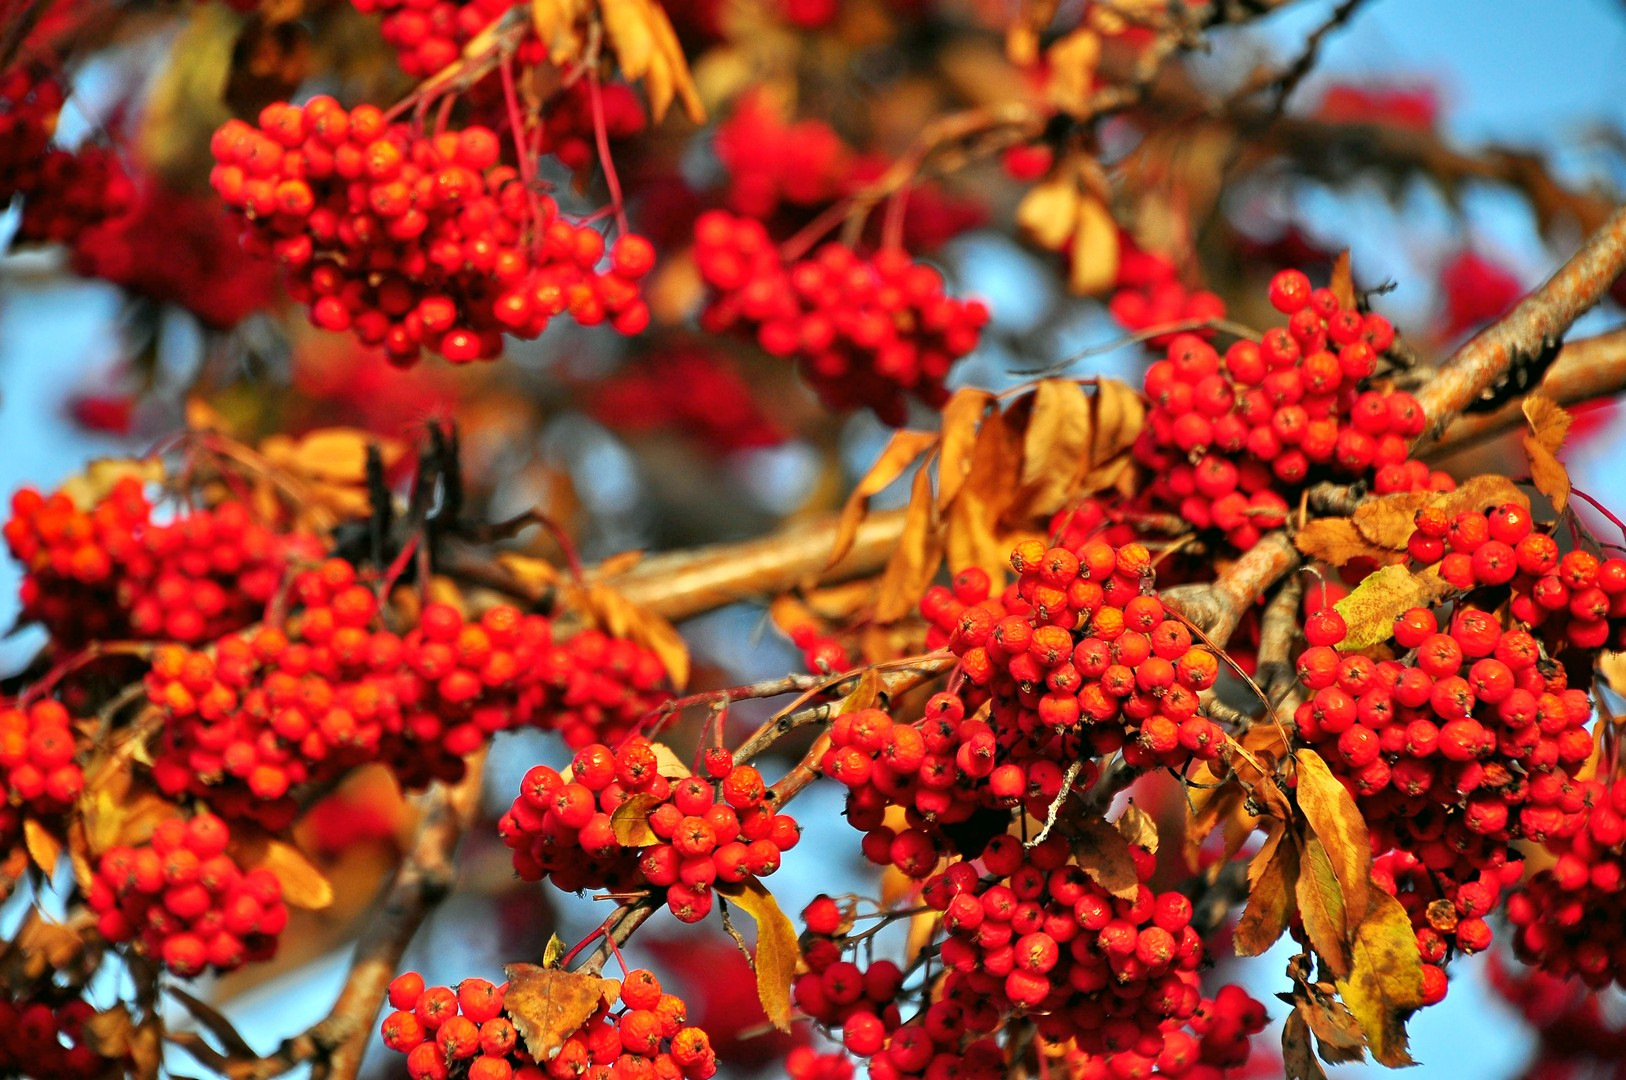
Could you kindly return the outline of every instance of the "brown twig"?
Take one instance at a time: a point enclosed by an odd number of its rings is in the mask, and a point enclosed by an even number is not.
[[[1285,531],[1279,530],[1266,535],[1252,548],[1241,556],[1212,583],[1176,586],[1161,593],[1164,602],[1201,628],[1217,646],[1225,645],[1246,611],[1272,585],[1293,570],[1302,558]]]

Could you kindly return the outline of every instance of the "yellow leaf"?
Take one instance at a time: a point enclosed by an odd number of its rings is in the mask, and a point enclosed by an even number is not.
[[[1019,484],[1028,494],[1024,501],[1027,512],[1036,515],[1051,515],[1063,505],[1071,493],[1072,481],[1081,461],[1088,464],[1093,434],[1093,412],[1089,397],[1078,383],[1070,380],[1046,379],[1037,384],[1023,442],[1023,454]]]
[[[365,482],[367,453],[369,445],[378,445],[386,468],[405,454],[405,446],[396,440],[386,439],[364,430],[347,428],[331,428],[313,431],[296,440],[280,435],[270,437],[261,444],[261,453],[275,465],[308,478],[344,485],[354,485]]]
[[[689,777],[691,773],[687,766],[670,747],[663,743],[654,743],[653,748],[657,758],[657,772],[660,776],[670,779],[681,779]]]
[[[955,392],[943,409],[939,451],[938,504],[940,509],[945,509],[953,502],[968,474],[978,431],[989,406],[995,403],[995,397],[987,391],[966,386]]]
[[[1133,900],[1139,889],[1139,882],[1129,848],[1129,843],[1124,834],[1100,817],[1092,817],[1084,820],[1072,837],[1072,847],[1076,862],[1085,873],[1101,887],[1119,899]]]
[[[616,554],[602,560],[591,569],[592,576],[597,580],[606,581],[629,571],[642,562],[645,554],[642,550],[635,549]]]
[[[1294,910],[1294,897],[1299,871],[1299,857],[1297,846],[1286,824],[1272,826],[1265,843],[1249,863],[1248,872],[1249,889],[1246,907],[1233,933],[1237,955],[1258,955],[1269,949],[1287,928]]]
[[[250,834],[235,844],[238,861],[247,869],[262,868],[270,870],[281,882],[285,901],[291,905],[311,910],[327,908],[333,901],[332,885],[298,848],[284,841]]]
[[[1089,28],[1079,28],[1057,40],[1046,50],[1045,59],[1049,74],[1046,90],[1049,101],[1059,110],[1077,117],[1089,115],[1095,74],[1101,51],[1100,37]]]
[[[1093,398],[1094,412],[1094,439],[1089,458],[1093,471],[1126,453],[1132,446],[1144,427],[1146,412],[1144,399],[1135,389],[1118,380],[1103,377],[1096,380],[1096,392]],[[1094,485],[1087,475],[1082,494],[1091,494],[1103,488]]]
[[[1369,558],[1383,564],[1404,560],[1404,554],[1379,547],[1368,541],[1350,518],[1324,518],[1310,521],[1294,535],[1294,541],[1299,550],[1310,557],[1339,568],[1355,558]]]
[[[1034,245],[1048,251],[1061,251],[1077,231],[1082,194],[1075,179],[1068,170],[1064,170],[1038,183],[1023,196],[1015,211],[1015,222],[1025,238]]]
[[[1000,529],[1001,520],[1015,498],[1020,462],[1021,448],[1010,414],[989,415],[979,430],[966,482],[949,510],[946,535],[949,569],[953,572],[978,565],[988,573],[997,594],[1009,566],[1008,557],[1012,545]]]
[[[607,42],[616,55],[618,65],[623,75],[630,81],[641,79],[650,70],[650,62],[655,52],[655,40],[648,24],[648,6],[644,0],[598,0]]]
[[[861,672],[852,689],[842,701],[837,715],[846,715],[873,707],[877,704],[882,688],[880,672],[875,667],[868,667]]]
[[[615,981],[582,972],[567,971],[528,964],[509,964],[503,970],[510,983],[503,999],[504,1010],[513,1022],[529,1054],[539,1063],[550,1062],[568,1037],[582,1026],[604,1001],[611,1000],[618,987]]]
[[[1085,196],[1078,206],[1078,222],[1071,249],[1071,261],[1069,277],[1069,291],[1076,295],[1093,296],[1104,292],[1112,287],[1117,277],[1120,258],[1120,250],[1118,226],[1104,202],[1093,196]]]
[[[49,878],[54,875],[63,847],[62,842],[35,819],[31,817],[24,819],[23,828],[26,848],[35,865]]]
[[[1392,1068],[1414,1064],[1408,1052],[1404,1018],[1423,1004],[1422,963],[1409,917],[1399,901],[1383,892],[1372,889],[1372,904],[1353,939],[1352,966],[1346,978],[1335,980],[1340,995],[1359,1025],[1375,1060]]]
[[[97,459],[90,462],[83,471],[71,477],[62,484],[59,490],[81,510],[88,510],[105,497],[121,479],[134,478],[144,485],[161,482],[165,475],[162,461],[157,458],[141,459]]]
[[[1301,853],[1300,868],[1295,890],[1296,903],[1311,945],[1321,957],[1335,977],[1341,978],[1348,975],[1351,969],[1350,948],[1346,937],[1348,917],[1341,888],[1328,853],[1319,838],[1310,835],[1305,840]]]
[[[1532,480],[1536,488],[1551,499],[1556,510],[1563,511],[1572,488],[1568,472],[1556,456],[1566,437],[1573,418],[1551,398],[1538,394],[1531,394],[1524,399],[1522,409],[1530,428],[1523,438],[1523,444],[1530,461]]]
[[[850,550],[868,510],[869,500],[896,480],[914,461],[938,440],[935,433],[904,429],[895,432],[875,463],[858,483],[844,505],[828,564],[832,566],[839,562]]]
[[[920,597],[935,576],[943,554],[942,530],[936,516],[930,473],[924,468],[916,472],[903,529],[878,585],[874,616],[880,623],[893,623],[915,612]]]
[[[1322,758],[1313,750],[1304,747],[1296,752],[1298,804],[1308,823],[1323,843],[1341,887],[1352,922],[1347,928],[1352,937],[1358,918],[1363,917],[1368,905],[1372,860],[1368,830],[1350,793],[1334,776]]]
[[[1159,836],[1156,823],[1152,816],[1132,803],[1126,806],[1114,824],[1129,844],[1142,847],[1150,853],[1156,854],[1159,846]]]
[[[1346,638],[1337,647],[1343,651],[1358,651],[1391,639],[1394,618],[1412,607],[1429,605],[1448,591],[1448,586],[1436,576],[1413,574],[1402,565],[1389,565],[1369,575],[1347,596],[1334,606],[1346,622]]]
[[[795,928],[779,908],[772,895],[755,876],[742,882],[716,886],[717,891],[752,917],[757,923],[757,946],[754,961],[759,999],[769,1020],[780,1031],[789,1031],[792,1019],[791,984],[801,957]]]
[[[649,823],[649,817],[653,810],[662,803],[661,799],[648,792],[632,795],[622,802],[611,815],[610,821],[612,830],[618,843],[625,847],[638,848],[661,843]]]
[[[683,102],[686,114],[693,123],[700,124],[706,120],[706,112],[680,41],[664,8],[658,3],[645,0],[650,30],[656,41],[657,55],[666,61],[670,80],[677,96]],[[658,122],[663,118],[671,97],[669,93],[660,109],[656,111],[652,100],[652,116]]]

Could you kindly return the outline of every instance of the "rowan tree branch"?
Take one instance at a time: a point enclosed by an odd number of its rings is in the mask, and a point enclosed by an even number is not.
[[[1285,531],[1278,530],[1267,535],[1210,583],[1176,586],[1161,593],[1164,602],[1200,628],[1216,646],[1224,646],[1251,605],[1275,583],[1298,566],[1302,558]]]
[[[1554,348],[1577,318],[1594,306],[1626,268],[1626,206],[1618,209],[1548,281],[1521,301],[1508,315],[1480,332],[1455,353],[1416,394],[1430,425],[1420,441],[1431,441],[1519,358],[1537,356],[1544,348]]]

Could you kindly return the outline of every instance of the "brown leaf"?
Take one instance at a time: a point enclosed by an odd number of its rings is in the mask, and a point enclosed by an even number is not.
[[[34,863],[48,878],[54,876],[58,861],[63,849],[62,841],[33,818],[24,818],[23,827],[25,844],[30,857]]]
[[[588,1020],[603,1002],[610,999],[618,987],[614,981],[583,972],[566,971],[527,964],[509,964],[503,969],[510,983],[504,995],[504,1010],[515,1025],[527,1051],[539,1064],[551,1061],[565,1041]]]
[[[1018,481],[1025,494],[1023,500],[1027,512],[1036,515],[1050,515],[1062,507],[1070,496],[1074,476],[1081,463],[1088,464],[1093,432],[1093,409],[1083,387],[1073,380],[1046,379],[1039,382],[1034,392],[1032,408],[1023,439],[1022,463]]]
[[[1078,206],[1078,220],[1070,252],[1069,291],[1075,295],[1090,296],[1101,294],[1112,287],[1117,278],[1120,259],[1119,227],[1106,204],[1092,195],[1085,195]]]
[[[1429,605],[1449,591],[1449,587],[1437,575],[1412,573],[1400,565],[1389,565],[1369,575],[1335,607],[1346,623],[1346,637],[1337,647],[1344,652],[1358,651],[1392,639],[1394,618],[1410,608]]]
[[[84,1021],[82,1029],[85,1044],[98,1055],[112,1059],[122,1059],[128,1052],[135,1027],[127,1008],[122,1004],[115,1004],[112,1008],[96,1012]],[[251,1050],[249,1056],[254,1057]]]
[[[1354,559],[1365,557],[1383,564],[1403,560],[1404,555],[1377,546],[1366,539],[1351,518],[1324,518],[1310,521],[1294,535],[1294,541],[1299,550],[1310,557],[1339,568]]]
[[[1156,854],[1159,846],[1159,835],[1155,819],[1145,811],[1132,804],[1126,806],[1114,825],[1130,845],[1141,846],[1150,853]]]
[[[331,883],[299,849],[284,841],[262,835],[244,835],[234,846],[238,861],[246,869],[267,868],[281,881],[285,901],[291,905],[309,910],[322,910],[333,903],[333,891]]]
[[[875,619],[882,623],[891,623],[907,617],[915,611],[919,598],[931,583],[942,560],[944,547],[942,531],[937,517],[929,470],[922,468],[915,475],[903,529],[878,584],[875,605]]]
[[[869,471],[858,483],[844,505],[828,564],[833,566],[847,554],[867,513],[870,498],[890,485],[919,457],[938,440],[935,433],[904,429],[894,432],[888,444]]]
[[[868,667],[861,672],[849,693],[843,698],[838,710],[838,716],[856,712],[876,706],[883,688],[880,672],[875,667]]]
[[[1049,251],[1061,251],[1077,231],[1080,206],[1083,196],[1070,169],[1061,169],[1029,190],[1015,209],[1015,223],[1025,238],[1036,246]]]
[[[1552,399],[1540,394],[1532,394],[1524,398],[1522,409],[1531,430],[1523,436],[1523,444],[1531,465],[1531,477],[1536,488],[1551,499],[1555,509],[1561,512],[1567,503],[1571,488],[1569,473],[1556,457],[1572,424],[1572,417]]]
[[[653,810],[664,801],[649,792],[633,794],[619,805],[611,815],[611,826],[617,842],[625,847],[638,848],[660,843],[660,839],[649,824],[649,818]]]
[[[1352,273],[1350,251],[1346,248],[1335,258],[1330,277],[1329,288],[1342,307],[1347,310],[1353,310],[1356,306],[1356,295]]]
[[[947,514],[946,539],[949,568],[953,573],[976,565],[987,571],[997,593],[1009,568],[1008,557],[1012,545],[999,524],[1015,498],[1021,458],[1021,447],[1014,419],[1007,413],[988,416],[979,430],[966,481]]]
[[[940,436],[938,490],[939,510],[945,509],[954,501],[968,474],[978,431],[989,407],[995,403],[995,397],[987,391],[966,386],[955,392],[943,409]]]
[[[1366,498],[1356,509],[1353,515],[1355,526],[1365,538],[1377,546],[1399,551],[1404,550],[1413,531],[1415,512],[1424,507],[1437,507],[1450,516],[1469,510],[1483,510],[1490,506],[1512,502],[1528,508],[1530,499],[1506,477],[1485,475],[1473,477],[1461,483],[1454,491],[1445,493],[1409,492]]]
[[[1346,932],[1347,919],[1345,903],[1337,877],[1325,847],[1316,836],[1306,837],[1302,850],[1300,870],[1295,892],[1296,901],[1310,943],[1336,977],[1342,978],[1350,973],[1351,961]]]
[[[405,453],[404,445],[395,440],[385,439],[365,430],[348,428],[329,428],[313,431],[297,439],[282,435],[271,436],[261,444],[260,451],[272,464],[306,478],[344,485],[355,485],[365,482],[367,448],[377,443],[387,468]]]
[[[716,886],[717,891],[750,915],[757,923],[757,944],[754,966],[756,970],[758,994],[765,1013],[772,1024],[781,1031],[789,1031],[793,1014],[790,989],[801,957],[795,927],[779,908],[772,895],[755,876],[739,883]]]
[[[1249,863],[1248,872],[1249,890],[1247,904],[1234,932],[1235,946],[1238,955],[1258,955],[1269,949],[1287,928],[1294,910],[1294,896],[1299,870],[1299,855],[1295,840],[1286,823],[1272,825],[1265,843]]]
[[[1368,1047],[1377,1061],[1392,1068],[1414,1064],[1407,1050],[1404,1018],[1423,1004],[1422,963],[1408,915],[1397,899],[1372,889],[1372,904],[1353,941],[1352,965],[1347,977],[1337,979],[1338,991],[1366,1037]]]
[[[78,932],[68,925],[50,921],[42,917],[26,920],[13,943],[18,955],[22,957],[25,974],[31,979],[37,979],[47,971],[63,969],[75,961],[85,946]]]
[[[1194,871],[1199,867],[1201,848],[1216,827],[1243,807],[1247,793],[1234,775],[1226,775],[1216,788],[1193,790],[1184,833],[1183,854],[1188,868]],[[1200,774],[1198,779],[1210,783],[1218,777],[1210,771],[1206,776]]]
[[[1302,1016],[1295,1012],[1288,1015],[1284,1025],[1282,1039],[1282,1052],[1284,1072],[1284,1080],[1326,1080],[1326,1075],[1311,1049],[1308,1024]]]
[[[1101,40],[1092,29],[1079,28],[1055,41],[1045,52],[1045,66],[1049,73],[1046,91],[1048,100],[1059,110],[1075,117],[1084,117],[1089,113],[1096,68],[1101,52]]]
[[[1359,920],[1367,910],[1372,868],[1371,847],[1367,828],[1349,791],[1335,778],[1326,764],[1314,750],[1303,748],[1296,751],[1298,804],[1310,827],[1321,841],[1330,860],[1345,899],[1348,935],[1352,938]]]
[[[172,983],[167,983],[163,989],[184,1006],[192,1017],[218,1039],[221,1045],[232,1057],[244,1060],[254,1060],[259,1056],[246,1041],[228,1019],[211,1005],[199,999]]]
[[[1092,880],[1117,898],[1132,900],[1138,892],[1139,882],[1130,853],[1129,843],[1124,834],[1100,817],[1085,818],[1071,838],[1073,851],[1077,863]]]

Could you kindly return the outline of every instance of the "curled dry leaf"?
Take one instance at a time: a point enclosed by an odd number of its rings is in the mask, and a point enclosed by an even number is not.
[[[1324,518],[1310,521],[1294,535],[1295,546],[1305,555],[1335,567],[1341,567],[1358,558],[1369,558],[1381,564],[1403,561],[1405,557],[1399,550],[1391,550],[1377,545],[1366,538],[1351,518]]]
[[[1299,873],[1299,856],[1296,839],[1286,823],[1274,823],[1265,843],[1249,863],[1248,872],[1249,891],[1246,906],[1233,933],[1237,955],[1258,955],[1269,949],[1287,928],[1295,909],[1294,895]]]
[[[1017,419],[1009,411],[988,417],[979,429],[967,478],[946,516],[946,547],[950,571],[956,572],[971,567],[980,567],[987,572],[997,592],[1009,566],[1010,537],[1001,524],[1017,495],[1022,453],[1021,433]]]
[[[1350,793],[1333,775],[1324,761],[1312,749],[1304,748],[1296,751],[1298,804],[1310,827],[1321,841],[1328,856],[1345,900],[1347,917],[1353,918],[1346,928],[1351,937],[1368,907],[1368,893],[1371,885],[1372,859],[1368,830]]]
[[[944,407],[939,442],[938,506],[941,511],[951,504],[967,478],[978,431],[989,408],[997,401],[989,391],[967,387],[956,391]]]
[[[1484,475],[1467,479],[1451,492],[1408,492],[1365,499],[1356,509],[1352,517],[1357,530],[1374,545],[1402,552],[1415,528],[1414,519],[1417,511],[1425,507],[1435,507],[1450,516],[1469,510],[1483,510],[1493,505],[1515,503],[1528,508],[1530,499],[1511,481],[1502,476]]]
[[[780,909],[772,895],[757,878],[751,877],[742,882],[717,886],[717,891],[752,916],[757,925],[757,947],[754,959],[759,997],[765,1013],[772,1024],[781,1031],[789,1031],[792,1018],[791,984],[801,957],[796,932],[793,925]]]
[[[1422,964],[1409,918],[1403,906],[1393,896],[1373,890],[1372,903],[1352,942],[1352,966],[1347,976],[1336,979],[1339,994],[1363,1032],[1372,1055],[1380,1063],[1395,1069],[1414,1063],[1408,1052],[1404,1019],[1423,1004]]]
[[[1025,238],[1037,247],[1050,251],[1061,251],[1077,231],[1083,195],[1072,174],[1072,170],[1064,167],[1031,188],[1018,204],[1015,213],[1015,221]]]
[[[1346,936],[1348,916],[1341,887],[1328,852],[1320,839],[1312,835],[1305,837],[1301,852],[1300,871],[1295,890],[1295,898],[1309,942],[1335,977],[1342,978],[1349,975],[1351,970],[1350,946]]]
[[[510,983],[503,999],[504,1009],[514,1024],[529,1054],[540,1064],[551,1061],[567,1038],[587,1021],[603,1002],[611,999],[618,989],[616,981],[581,972],[567,971],[527,964],[510,964],[503,969]]]
[[[642,847],[659,843],[659,838],[649,824],[649,816],[663,800],[646,792],[632,795],[622,802],[611,815],[610,822],[616,841],[625,847]]]
[[[1088,459],[1093,432],[1093,418],[1089,398],[1082,386],[1072,380],[1046,379],[1039,382],[1033,394],[1033,402],[1023,439],[1023,449],[1019,483],[1024,492],[1023,501],[1033,514],[1047,514],[1059,509],[1070,495],[1075,471],[1079,462]]]
[[[908,467],[937,442],[936,433],[903,429],[895,432],[873,466],[857,484],[844,505],[827,565],[834,566],[849,552],[867,513],[870,499],[899,478]]]
[[[1550,498],[1556,510],[1563,511],[1572,488],[1566,467],[1557,458],[1557,453],[1564,442],[1573,418],[1552,399],[1540,394],[1531,394],[1524,399],[1522,409],[1530,429],[1523,437],[1523,445],[1530,462],[1532,480],[1537,489]]]
[[[938,520],[929,470],[922,469],[916,472],[903,529],[878,584],[875,605],[875,619],[882,623],[892,623],[909,616],[915,611],[919,598],[931,583],[943,558],[944,542]]]
[[[1396,617],[1412,607],[1427,606],[1449,592],[1449,587],[1436,573],[1413,574],[1401,565],[1389,565],[1372,573],[1334,607],[1347,625],[1346,637],[1337,647],[1344,652],[1358,651],[1390,640],[1393,635],[1393,622]]]
[[[1077,865],[1101,887],[1118,899],[1133,900],[1140,887],[1126,836],[1102,817],[1091,817],[1082,822],[1070,836]]]
[[[1157,854],[1159,843],[1159,836],[1156,822],[1150,814],[1132,804],[1126,806],[1114,825],[1130,845],[1139,845],[1152,854]]]
[[[1304,1018],[1296,1012],[1289,1015],[1284,1024],[1282,1039],[1282,1054],[1285,1080],[1326,1080],[1326,1074],[1311,1049],[1310,1030]]]
[[[320,910],[333,904],[334,895],[331,883],[299,849],[282,840],[250,834],[234,842],[235,855],[241,865],[247,869],[262,867],[271,871],[282,883],[284,898],[288,904],[310,910]]]
[[[1073,237],[1070,255],[1069,289],[1074,295],[1089,296],[1099,295],[1112,287],[1117,278],[1121,254],[1118,226],[1109,208],[1101,199],[1090,194],[1082,198],[1077,211],[1077,225]]]

